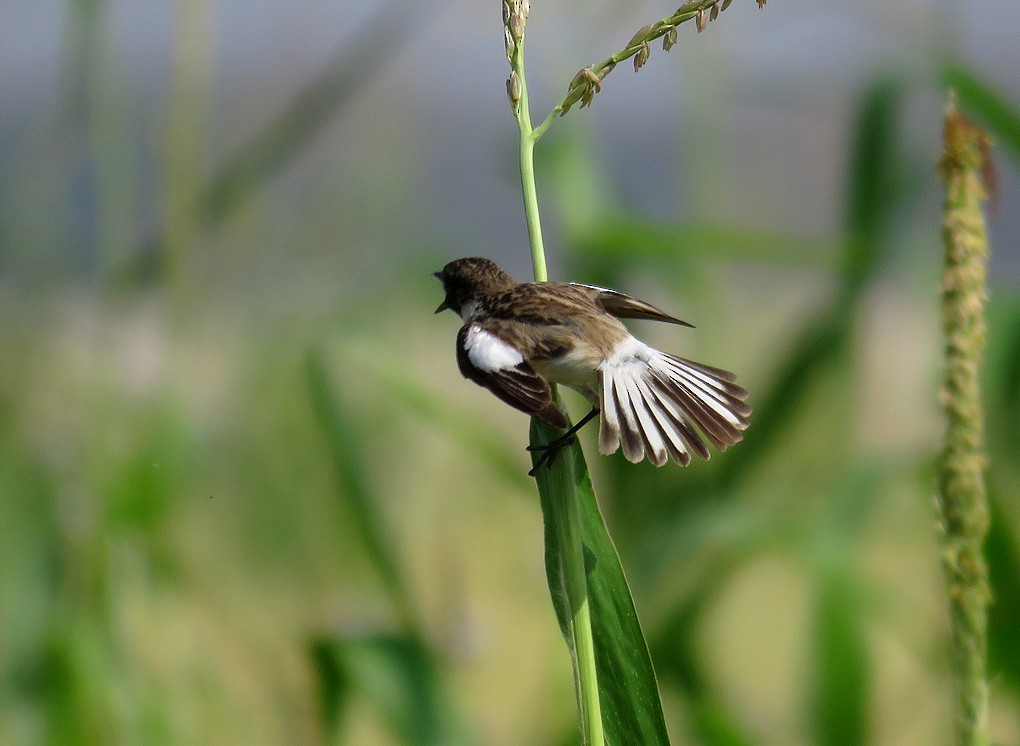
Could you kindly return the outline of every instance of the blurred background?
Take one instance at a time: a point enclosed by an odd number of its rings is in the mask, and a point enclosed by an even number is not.
[[[0,17],[0,743],[11,744],[571,743],[577,740],[571,670],[545,585],[540,510],[526,455],[527,419],[459,376],[453,353],[457,319],[431,315],[442,294],[430,273],[457,256],[490,255],[521,279],[530,273],[499,4],[232,0],[3,0]],[[558,119],[538,146],[539,187],[552,277],[605,284],[639,295],[696,324],[694,331],[637,323],[637,334],[665,349],[737,372],[757,413],[742,445],[684,470],[597,456],[590,427],[583,445],[652,650],[675,744],[950,744],[951,716],[945,601],[934,522],[932,461],[939,444],[941,200],[936,168],[947,85],[994,138],[999,194],[990,214],[991,260],[986,392],[993,526],[988,545],[995,597],[990,629],[991,731],[995,744],[1020,744],[1020,170],[1020,6],[1008,0],[860,2],[738,0],[700,35],[687,23],[668,56],[657,47],[639,76],[625,62],[606,81],[593,106]],[[639,27],[673,11],[675,4],[533,1],[527,64],[536,121],[556,104],[576,70],[623,47]],[[587,408],[568,392],[575,417]]]

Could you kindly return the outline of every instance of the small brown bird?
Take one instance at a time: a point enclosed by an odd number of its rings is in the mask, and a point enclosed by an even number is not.
[[[549,282],[516,282],[489,258],[466,258],[452,261],[434,275],[442,281],[446,296],[435,312],[452,309],[464,320],[457,339],[457,359],[461,373],[514,407],[557,428],[567,428],[568,419],[552,400],[550,384],[557,383],[577,390],[593,404],[593,410],[545,451],[533,470],[552,460],[578,429],[601,411],[599,447],[602,454],[612,454],[622,445],[625,457],[634,464],[646,457],[659,467],[671,456],[681,466],[689,465],[692,453],[702,459],[710,458],[705,439],[721,451],[741,440],[751,409],[745,402],[748,392],[736,385],[733,373],[660,352],[634,338],[618,318],[648,319],[692,327],[648,303],[609,289],[577,283]]]

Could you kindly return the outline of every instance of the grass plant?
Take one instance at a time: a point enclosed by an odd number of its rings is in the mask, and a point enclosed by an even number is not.
[[[583,452],[576,441],[549,469],[539,469],[537,481],[546,523],[546,565],[550,589],[571,656],[582,740],[585,744],[624,743],[665,744],[669,742],[655,677],[644,636],[636,616],[630,590],[591,487]],[[511,70],[507,83],[508,96],[519,131],[519,160],[523,198],[535,281],[547,281],[548,277],[535,176],[535,145],[556,118],[565,115],[578,100],[583,108],[591,104],[603,81],[619,62],[633,57],[635,72],[649,60],[651,42],[662,37],[666,52],[677,42],[677,26],[695,19],[699,33],[731,0],[691,0],[668,17],[640,29],[625,47],[600,64],[583,68],[571,81],[567,97],[554,108],[538,128],[533,127],[525,67],[525,40],[531,0],[503,0],[504,37]],[[555,439],[555,431],[536,421],[532,425],[531,446],[540,448]],[[541,450],[533,450],[535,463]]]

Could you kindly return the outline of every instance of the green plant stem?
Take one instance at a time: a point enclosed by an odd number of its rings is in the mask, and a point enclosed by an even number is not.
[[[521,95],[519,105],[514,109],[520,135],[520,166],[522,189],[525,212],[528,229],[535,280],[541,282],[548,280],[537,193],[534,166],[534,148],[538,137],[532,128],[523,61],[524,42],[519,43],[511,65],[520,81]]]
[[[581,527],[580,505],[572,483],[565,480],[561,490],[557,490],[555,527],[563,550],[561,557],[561,576],[570,611],[569,634],[575,674],[575,683],[583,743],[600,746],[605,742],[600,702]],[[538,137],[532,126],[524,66],[524,42],[523,33],[510,56],[512,74],[519,82],[519,100],[512,102],[520,134],[520,163],[522,190],[535,279],[540,282],[548,279],[538,203],[534,166],[534,147]],[[519,25],[523,32],[524,17]],[[559,457],[573,457],[564,453]]]
[[[956,743],[960,746],[983,746],[988,743],[987,726],[988,692],[986,677],[987,611],[990,598],[987,568],[981,548],[988,528],[988,506],[983,473],[986,463],[979,379],[985,340],[984,302],[988,245],[981,206],[986,194],[982,180],[988,169],[986,135],[958,112],[951,96],[946,117],[944,150],[940,165],[946,188],[943,229],[945,256],[942,303],[943,325],[946,338],[946,371],[941,396],[947,424],[944,444],[937,461],[939,519],[942,531],[942,556],[951,623],[951,659],[956,695]]]
[[[526,219],[528,228],[534,275],[536,281],[541,282],[547,281],[548,277],[541,228],[534,170],[534,151],[535,139],[522,126],[521,130],[520,153],[520,165],[522,181],[522,188]]]
[[[570,628],[572,653],[575,675],[575,685],[584,744],[604,744],[604,737],[587,582],[579,501],[571,482],[563,479],[562,488],[555,491],[554,505],[555,529],[559,535],[559,544],[562,548],[561,561],[561,578],[570,613]],[[573,454],[565,449],[558,458],[569,459],[570,463],[565,465],[561,473],[570,474],[574,471]]]

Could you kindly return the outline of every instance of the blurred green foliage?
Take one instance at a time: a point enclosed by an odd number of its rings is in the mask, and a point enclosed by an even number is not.
[[[226,298],[187,296],[182,278],[162,276],[143,293],[129,261],[120,296],[14,292],[0,302],[0,580],[0,743],[571,743],[576,736],[570,668],[544,586],[539,504],[527,472],[525,422],[454,377],[451,329],[427,315],[439,296],[416,265],[393,291],[400,303],[315,318],[278,316]],[[655,224],[600,189],[598,209],[582,210],[571,197],[590,191],[598,166],[577,143],[551,138],[545,174],[564,222],[566,275],[625,289],[651,276],[660,295],[683,298],[699,331],[663,343],[696,347],[691,356],[741,372],[756,411],[744,443],[689,470],[628,465],[621,457],[592,459],[593,473],[649,642],[675,744],[949,744],[947,631],[933,528],[931,460],[938,440],[934,287],[940,262],[935,224],[909,267],[922,282],[885,304],[903,213],[921,199],[935,159],[910,159],[897,139],[909,86],[882,79],[863,94],[847,154],[844,236],[827,242],[726,224]],[[993,522],[987,549],[995,598],[990,621],[993,739],[1020,742],[1020,325],[1020,301],[1001,288],[992,299],[985,385]],[[201,248],[201,231],[241,207],[256,185],[296,153],[352,83],[326,75],[309,120],[293,109],[229,169],[198,190],[184,243]],[[945,76],[1015,158],[1017,108],[966,68],[954,65]],[[758,303],[778,268],[823,287],[823,296],[773,311],[778,330]],[[879,360],[884,321],[931,347],[907,380],[886,378],[910,340],[898,338]],[[881,410],[901,400],[931,402],[905,425]]]

